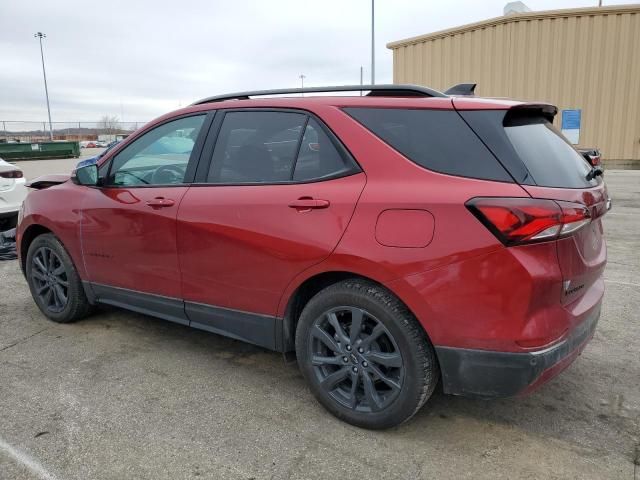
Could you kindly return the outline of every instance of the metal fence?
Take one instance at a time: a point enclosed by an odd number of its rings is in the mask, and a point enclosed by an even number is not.
[[[148,122],[115,122],[108,124],[101,122],[52,122],[53,140],[88,141],[105,139],[114,138],[118,135],[128,135]],[[0,120],[0,142],[35,142],[50,141],[49,123],[45,121],[40,122],[24,121]]]

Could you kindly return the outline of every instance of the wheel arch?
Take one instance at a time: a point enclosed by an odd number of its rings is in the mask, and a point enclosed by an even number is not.
[[[30,224],[22,234],[19,247],[20,259],[20,264],[23,274],[26,274],[26,259],[28,250],[31,244],[38,236],[49,233],[54,234],[51,229],[48,228],[41,224]]]
[[[299,318],[302,311],[308,302],[319,292],[332,285],[347,279],[360,279],[373,283],[390,292],[404,305],[411,314],[415,316],[415,314],[408,304],[391,288],[375,278],[355,272],[342,270],[320,272],[310,276],[300,283],[290,296],[286,304],[282,325],[282,346],[284,352],[291,352],[295,350],[295,340],[296,330]],[[430,342],[430,336],[420,321],[418,323]]]

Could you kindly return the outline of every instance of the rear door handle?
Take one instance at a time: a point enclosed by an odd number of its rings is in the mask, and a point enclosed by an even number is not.
[[[288,204],[290,208],[294,208],[299,211],[308,211],[312,209],[322,209],[330,207],[330,203],[328,200],[318,199],[314,199],[310,197],[302,197]]]
[[[146,201],[146,205],[147,205],[153,208],[157,208],[170,207],[174,205],[175,204],[174,200],[171,199],[167,199],[163,197],[155,197],[154,199]]]

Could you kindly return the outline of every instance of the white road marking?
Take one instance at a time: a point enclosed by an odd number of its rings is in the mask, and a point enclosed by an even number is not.
[[[0,450],[6,453],[13,459],[25,467],[40,478],[44,480],[58,480],[58,477],[48,471],[36,460],[26,453],[15,447],[14,447],[5,441],[0,436]]]
[[[610,283],[618,284],[623,285],[638,287],[640,287],[640,284],[636,283],[627,282],[617,281],[605,279],[604,281]]]

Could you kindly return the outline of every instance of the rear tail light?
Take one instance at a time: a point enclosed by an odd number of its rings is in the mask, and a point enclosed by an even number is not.
[[[543,199],[521,198],[474,198],[466,203],[467,208],[506,246],[552,240],[572,234],[590,222],[592,218],[587,207],[578,203]]]
[[[590,164],[595,167],[596,166],[600,166],[601,164],[601,156],[596,154],[587,154],[588,159]]]
[[[23,176],[23,172],[19,170],[10,170],[12,171],[0,172],[0,177],[5,178],[22,178]]]

